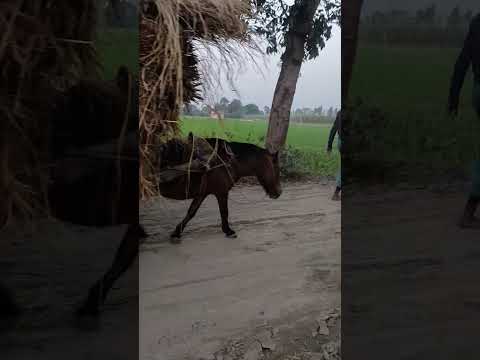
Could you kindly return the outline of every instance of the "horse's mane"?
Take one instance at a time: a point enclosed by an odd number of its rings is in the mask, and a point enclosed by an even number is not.
[[[225,161],[229,161],[232,152],[237,160],[245,161],[265,154],[266,150],[254,144],[238,142],[230,142],[222,139],[212,138],[207,138],[206,140],[210,145],[214,149],[218,142],[218,155]],[[180,139],[171,139],[160,147],[160,169],[169,166],[169,167],[184,164],[188,159],[192,150],[188,143]]]
[[[230,142],[222,139],[210,138],[205,139],[209,142],[213,148],[218,140],[219,145],[226,144],[231,150],[237,159],[242,160],[250,158],[259,156],[264,154],[266,150],[256,145],[250,143],[236,142]]]

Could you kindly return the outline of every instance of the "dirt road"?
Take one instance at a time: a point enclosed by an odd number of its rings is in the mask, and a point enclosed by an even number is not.
[[[332,185],[305,184],[286,186],[280,200],[269,200],[259,187],[242,187],[233,192],[230,207],[232,226],[238,233],[238,239],[226,239],[220,229],[217,204],[209,198],[187,229],[181,245],[170,245],[167,234],[184,215],[188,204],[157,199],[143,209],[143,219],[150,236],[142,247],[139,260],[135,265],[140,274],[140,359],[258,359],[267,354],[285,359],[295,353],[302,353],[305,359],[324,359],[322,353],[335,353],[339,332],[340,282],[340,204],[329,200]],[[70,225],[54,221],[44,221],[31,230],[22,225],[2,232],[0,238],[0,265],[1,281],[14,290],[23,313],[15,328],[6,336],[0,336],[0,352],[2,359],[78,359],[131,360],[138,355],[138,287],[138,272],[131,268],[118,282],[107,299],[101,318],[96,322],[81,324],[74,321],[72,312],[85,295],[89,287],[108,267],[126,227],[97,229]]]
[[[441,186],[393,188],[387,187],[360,191],[348,196],[342,207],[342,266],[342,320],[349,325],[343,328],[342,345],[344,358],[361,360],[382,359],[479,359],[477,341],[480,330],[480,288],[477,283],[480,264],[480,230],[458,228],[456,224],[464,205],[469,186]]]
[[[161,360],[186,359],[228,359],[293,358],[314,359],[337,358],[340,325],[340,203],[330,201],[332,185],[310,184],[296,184],[285,187],[282,196],[276,200],[267,199],[260,187],[241,187],[231,192],[230,211],[231,226],[239,234],[237,239],[226,239],[219,226],[218,208],[214,197],[207,200],[187,228],[181,245],[173,246],[168,241],[168,234],[185,214],[188,203],[162,199],[149,204],[143,209],[142,220],[150,235],[140,254],[140,358]]]

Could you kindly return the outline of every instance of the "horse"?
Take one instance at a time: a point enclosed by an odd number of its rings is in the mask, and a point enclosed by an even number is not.
[[[114,257],[112,264],[104,274],[90,289],[86,298],[76,312],[80,316],[98,316],[108,294],[114,283],[132,264],[138,255],[139,240],[147,236],[138,219],[138,162],[123,158],[120,162],[122,168],[121,195],[116,207],[118,211],[113,220],[106,216],[112,209],[112,200],[115,194],[112,190],[116,175],[114,163],[110,161],[88,174],[69,183],[58,183],[50,189],[50,200],[54,215],[61,220],[88,226],[108,226],[128,223],[128,228]],[[236,238],[236,233],[230,226],[228,219],[228,193],[240,178],[254,175],[272,200],[280,197],[282,190],[280,182],[278,153],[273,154],[255,145],[210,138],[206,141],[216,150],[218,158],[214,166],[201,172],[185,174],[172,181],[159,184],[161,196],[178,200],[193,199],[186,216],[177,226],[171,237],[171,243],[180,243],[180,237],[187,224],[195,215],[206,196],[213,195],[217,198],[222,222],[222,230],[228,238]],[[161,148],[161,168],[184,163],[187,158],[185,154],[189,154],[189,147],[178,142],[171,141]],[[2,307],[18,315],[18,309],[10,299]],[[99,209],[93,216],[89,216],[92,208]],[[93,199],[90,204],[85,199]]]
[[[138,194],[139,174],[138,145],[137,133],[138,125],[138,97],[135,93],[136,85],[126,67],[120,67],[114,81],[83,81],[73,86],[57,98],[52,120],[50,147],[52,156],[52,163],[56,164],[48,190],[48,200],[51,214],[59,220],[80,225],[95,227],[103,227],[128,224],[127,230],[117,250],[111,265],[101,278],[91,286],[86,297],[75,311],[78,316],[90,315],[95,316],[99,315],[100,309],[115,281],[127,270],[137,257],[140,239],[147,235],[139,223],[139,198]],[[0,310],[18,317],[20,310],[13,300],[13,294],[0,283]],[[89,148],[111,142],[109,153],[99,154],[96,150],[88,152]],[[125,140],[118,157],[116,141],[120,138]]]
[[[280,177],[278,153],[271,154],[266,150],[252,144],[235,142],[229,142],[219,139],[209,138],[205,140],[216,150],[217,158],[212,168],[183,175],[172,181],[159,184],[160,194],[168,198],[180,200],[193,199],[186,216],[171,235],[172,243],[176,244],[180,243],[180,237],[187,223],[192,219],[205,198],[210,194],[217,197],[222,221],[222,229],[227,237],[235,237],[236,233],[231,228],[228,221],[228,193],[240,178],[248,176],[256,176],[268,195],[273,199],[280,197],[282,190],[280,182]],[[119,206],[118,222],[130,224],[126,233],[117,251],[111,266],[103,276],[90,288],[88,296],[77,312],[81,315],[97,315],[101,306],[114,283],[131,265],[138,255],[138,248],[141,239],[147,236],[138,219],[138,193],[133,194],[132,189],[138,189],[138,164],[134,162],[126,162],[124,172],[124,178],[122,186],[130,195],[125,196]],[[189,133],[189,140],[186,146],[176,141],[171,141],[159,149],[162,161],[159,168],[185,163],[193,143],[193,135]],[[114,174],[109,174],[105,179],[112,179]],[[84,187],[89,188],[88,182],[84,182]],[[110,186],[108,180],[104,185]],[[137,221],[132,221],[134,216]]]
[[[268,196],[273,199],[279,198],[282,192],[280,181],[280,172],[278,152],[272,153],[258,146],[249,143],[233,142],[215,138],[207,138],[206,140],[212,148],[216,149],[216,155],[219,159],[214,166],[201,172],[193,171],[180,176],[170,181],[159,183],[160,194],[164,197],[176,200],[182,200],[193,199],[185,217],[176,227],[170,236],[172,243],[180,243],[181,236],[187,224],[195,215],[207,196],[212,195],[216,197],[220,212],[222,232],[229,238],[236,238],[236,233],[229,224],[228,199],[230,190],[243,177],[256,177]],[[164,146],[162,158],[167,159],[161,167],[165,169],[185,161],[185,153],[190,153],[174,140],[169,142]],[[189,134],[189,144],[193,134]]]
[[[111,265],[105,273],[90,288],[87,296],[76,311],[76,315],[83,316],[88,315],[95,316],[99,315],[100,309],[104,302],[115,281],[131,266],[138,254],[138,247],[141,239],[147,236],[139,221],[139,201],[138,194],[139,172],[138,160],[135,160],[132,155],[132,159],[123,159],[118,162],[121,168],[121,175],[119,180],[114,160],[93,159],[89,162],[93,164],[100,163],[95,171],[67,184],[57,184],[50,189],[49,198],[53,216],[59,220],[85,226],[98,227],[104,227],[127,224],[127,230],[117,250]]]
[[[49,201],[53,216],[60,220],[84,226],[104,227],[127,224],[127,230],[117,250],[111,265],[105,273],[90,288],[87,296],[76,311],[77,315],[97,315],[114,283],[131,265],[137,257],[140,239],[148,236],[139,222],[139,198],[138,194],[139,174],[138,141],[138,103],[137,86],[127,68],[121,66],[118,71],[116,78],[112,83],[98,83],[84,82],[76,85],[67,92],[55,117],[53,129],[53,152],[57,160],[70,156],[70,162],[53,177],[53,184],[49,189]],[[67,149],[73,145],[79,150],[79,160],[72,162],[71,153]],[[68,172],[80,168],[83,173],[72,180],[64,177]],[[107,143],[107,151],[94,150],[89,153],[81,150],[90,148]],[[117,142],[121,138],[123,145],[118,153]]]

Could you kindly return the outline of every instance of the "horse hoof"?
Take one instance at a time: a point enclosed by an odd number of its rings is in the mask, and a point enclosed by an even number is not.
[[[236,233],[231,233],[233,234],[226,234],[227,239],[228,238],[233,238],[231,239],[236,238],[238,237]]]
[[[331,198],[332,201],[340,201],[341,199],[339,194],[334,194]]]
[[[102,281],[97,281],[90,289],[87,296],[76,311],[76,315],[80,317],[85,316],[98,316],[100,312],[100,308],[103,302],[102,299]]]
[[[170,238],[170,242],[173,244],[180,244],[182,240],[181,241],[181,236],[177,234],[172,234]]]
[[[99,326],[99,311],[93,311],[92,309],[88,309],[84,307],[80,307],[82,308],[77,309],[72,320],[74,326],[79,329],[83,331],[91,331],[98,330]]]

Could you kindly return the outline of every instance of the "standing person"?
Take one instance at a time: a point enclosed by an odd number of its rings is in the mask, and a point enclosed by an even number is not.
[[[458,112],[459,97],[468,68],[472,65],[474,79],[473,92],[473,105],[480,120],[480,14],[477,14],[473,19],[470,25],[467,37],[466,37],[463,48],[456,62],[451,82],[448,105],[448,110],[449,114],[456,116]],[[463,213],[458,226],[464,228],[480,228],[480,220],[474,216],[480,202],[480,159],[476,159],[473,164],[473,181],[472,188]],[[480,134],[478,134],[478,141],[480,144]]]
[[[328,143],[327,147],[327,151],[330,155],[332,148],[333,142],[336,134],[338,134],[338,149],[340,153],[341,151],[341,120],[342,114],[341,116],[342,109],[337,114],[333,125],[330,131]],[[336,201],[340,201],[341,183],[341,165],[337,172],[336,183],[336,187],[333,195],[332,200]]]

